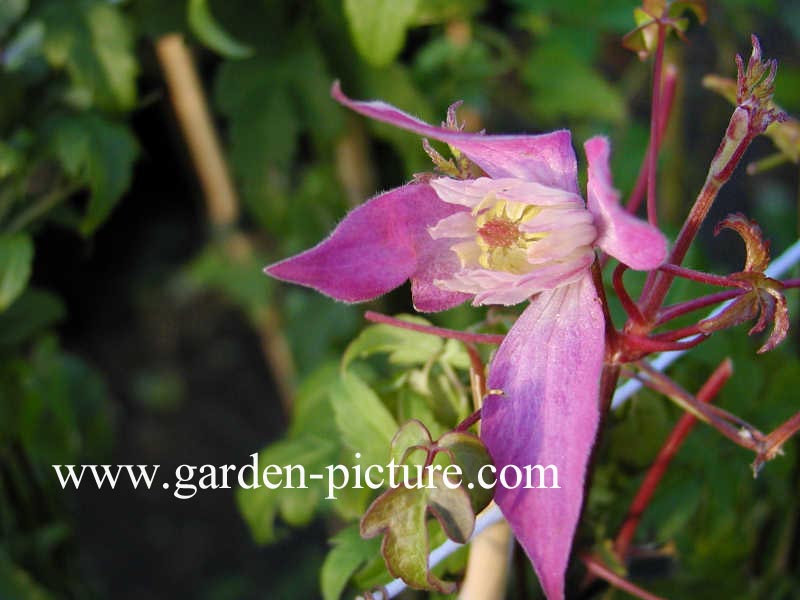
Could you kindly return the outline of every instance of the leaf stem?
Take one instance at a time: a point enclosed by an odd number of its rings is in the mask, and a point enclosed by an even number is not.
[[[742,289],[732,289],[719,292],[663,308],[659,313],[655,323],[655,327],[662,325],[676,318],[703,308],[729,300],[733,299],[747,292]],[[800,286],[800,279],[798,283]]]
[[[59,187],[40,197],[15,217],[7,227],[8,233],[15,233],[20,231],[32,222],[49,211],[62,201],[68,198],[82,187],[79,183],[70,183]]]
[[[626,592],[643,600],[665,600],[664,598],[653,594],[634,584],[616,573],[595,557],[587,554],[581,557],[589,573],[598,577],[604,580],[614,587]]]
[[[498,345],[503,341],[505,335],[470,333],[438,327],[413,323],[368,310],[364,315],[365,319],[377,323],[384,324],[395,327],[429,334],[448,339],[455,339],[467,343],[478,343]]]
[[[615,550],[620,559],[624,561],[642,515],[652,498],[672,459],[697,421],[696,417],[690,414],[683,414],[675,426],[649,469],[632,502],[614,543]],[[698,401],[707,403],[713,400],[733,373],[732,361],[727,357],[719,365],[698,392],[696,397]]]
[[[656,201],[656,183],[658,151],[660,145],[659,134],[659,123],[661,117],[662,77],[663,60],[666,34],[666,26],[658,21],[658,34],[653,71],[653,85],[650,134],[650,150],[647,154],[648,165],[647,170],[647,211],[648,221],[652,226],[657,226],[658,220]]]

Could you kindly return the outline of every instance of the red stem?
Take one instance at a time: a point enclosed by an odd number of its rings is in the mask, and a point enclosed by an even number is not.
[[[658,35],[653,72],[653,84],[650,137],[650,150],[647,155],[648,162],[647,189],[647,213],[649,224],[657,226],[658,219],[656,207],[656,180],[659,143],[659,125],[661,110],[662,82],[662,75],[663,59],[666,35],[666,25],[658,22]]]
[[[481,417],[481,409],[477,409],[455,427],[454,431],[459,432],[463,432],[469,429],[473,425],[479,421]]]
[[[616,293],[626,313],[631,320],[637,323],[643,323],[643,317],[638,307],[627,292],[624,285],[623,274],[628,268],[624,263],[619,263],[613,272],[612,283]]]
[[[664,598],[655,595],[634,584],[616,573],[594,557],[589,555],[584,555],[581,558],[590,573],[605,580],[612,586],[644,600],[665,600]]]
[[[498,345],[503,341],[505,335],[482,334],[465,332],[432,326],[413,323],[371,311],[367,311],[364,316],[368,320],[372,322],[384,324],[400,328],[429,334],[448,339],[456,339],[466,343],[480,343]]]
[[[724,287],[737,287],[744,288],[748,285],[741,281],[726,277],[702,272],[672,264],[664,264],[658,268],[664,272],[678,277],[706,284]]]
[[[772,459],[779,453],[784,443],[786,442],[800,430],[800,411],[778,427],[766,437],[766,446],[764,450],[759,453],[752,466],[755,474],[757,474],[764,462]]]
[[[710,295],[666,307],[661,310],[655,323],[655,328],[685,314],[735,298],[747,292],[741,289],[735,289],[715,293]]]
[[[706,334],[697,335],[696,337],[686,341],[673,341],[651,338],[629,333],[622,333],[620,345],[623,349],[623,357],[627,360],[639,360],[637,358],[649,353],[692,349],[707,338]]]
[[[781,282],[784,288],[787,289],[795,288],[800,287],[800,279],[788,279],[790,280],[785,280]]]
[[[678,341],[688,337],[700,334],[708,335],[701,331],[698,324],[693,324],[693,325],[670,331],[653,335],[650,339],[659,341],[670,342]]]
[[[631,504],[624,522],[616,538],[614,546],[618,556],[624,561],[642,516],[650,502],[672,459],[697,421],[693,415],[685,413],[679,420],[662,447],[641,484]],[[714,399],[733,372],[731,360],[726,358],[715,370],[698,392],[696,397],[698,401],[707,403]]]
[[[677,79],[677,69],[672,65],[667,65],[664,72],[661,102],[661,113],[659,119],[658,135],[655,145],[651,140],[644,156],[635,185],[626,203],[626,210],[633,214],[637,212],[645,193],[647,187],[650,157],[654,147],[656,154],[660,149],[674,102]]]

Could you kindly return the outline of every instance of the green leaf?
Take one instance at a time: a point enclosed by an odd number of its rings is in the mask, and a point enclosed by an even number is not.
[[[116,203],[130,185],[133,165],[138,152],[138,145],[127,127],[92,113],[82,113],[51,118],[45,125],[45,134],[49,136],[51,151],[59,161],[67,174],[80,182],[84,182],[90,187],[91,195],[86,213],[79,227],[84,235],[92,233],[110,213]]]
[[[55,597],[48,591],[34,580],[29,573],[15,563],[9,558],[4,550],[0,550],[0,597],[5,598],[24,598],[27,600],[49,600]]]
[[[563,117],[572,118],[595,119],[614,124],[620,123],[624,120],[626,112],[624,100],[619,91],[605,80],[593,69],[578,58],[563,44],[554,43],[540,46],[532,53],[523,73],[526,81],[535,91],[533,102],[538,114],[545,118],[555,121]]]
[[[388,457],[391,444],[397,428],[397,423],[378,397],[364,381],[351,372],[343,372],[340,381],[331,387],[330,395],[335,414],[336,423],[344,443],[354,451],[361,454],[360,463],[365,465],[384,464]]]
[[[346,369],[354,359],[367,357],[377,353],[388,353],[390,363],[403,366],[421,365],[428,362],[443,350],[443,341],[435,335],[399,328],[384,324],[377,324],[365,328],[362,332],[346,349],[342,359],[342,368]],[[399,319],[412,323],[430,326],[430,322],[420,317],[409,315],[398,315]]]
[[[17,171],[23,163],[22,153],[11,145],[0,140],[0,179],[7,177]]]
[[[327,555],[320,573],[320,583],[324,600],[335,600],[341,597],[348,580],[359,567],[373,557],[379,550],[378,538],[366,540],[361,537],[358,523],[354,524],[339,532],[331,541],[334,547]]]
[[[69,97],[74,104],[84,107],[93,106],[112,111],[127,111],[132,109],[136,102],[136,78],[138,69],[131,26],[118,8],[103,0],[68,0],[45,3],[38,15],[44,23],[46,32],[43,48],[45,56],[52,67],[67,70],[72,86]]]
[[[472,503],[473,510],[476,514],[485,508],[493,498],[493,489],[483,487],[480,483],[478,475],[481,468],[492,463],[491,459],[485,447],[478,437],[468,432],[458,432],[454,431],[446,434],[437,441],[437,446],[449,451],[452,456],[452,463],[460,467],[462,487],[466,489]]]
[[[35,58],[40,56],[45,33],[45,29],[43,23],[38,20],[34,20],[25,22],[6,46],[3,53],[2,61],[6,69],[10,72],[21,70],[27,64]]]
[[[231,253],[228,246],[241,240],[228,239],[219,244],[211,243],[193,261],[187,268],[186,275],[191,285],[210,288],[219,291],[244,310],[253,318],[257,318],[263,309],[273,282],[263,274],[261,268],[268,260],[251,251],[248,245],[240,252]]]
[[[323,473],[326,466],[334,463],[337,455],[337,444],[336,440],[311,434],[305,434],[292,438],[282,440],[265,448],[258,454],[259,479],[266,465],[277,465],[281,467],[289,465],[301,465],[305,468],[307,488],[288,488],[284,486],[273,489],[267,487],[260,481],[260,487],[253,489],[241,488],[237,490],[236,497],[238,507],[249,527],[256,543],[265,544],[276,540],[275,521],[279,514],[293,525],[302,525],[308,522],[325,494],[323,483],[309,479],[308,475],[315,473]]]
[[[3,0],[0,4],[0,40],[25,12],[28,8],[29,0]]]
[[[391,62],[403,48],[407,28],[413,20],[419,0],[345,0],[344,7],[353,40],[360,55],[373,66],[384,66]]]
[[[208,5],[208,0],[189,0],[187,11],[187,18],[190,29],[203,44],[225,57],[232,59],[239,59],[251,57],[254,52],[252,48],[237,41],[220,26],[214,18]]]
[[[361,535],[368,538],[384,533],[381,550],[388,569],[393,576],[402,578],[408,585],[420,589],[432,589],[451,594],[455,589],[455,584],[440,580],[428,570],[428,556],[430,545],[426,519],[429,511],[435,517],[449,538],[459,543],[465,543],[473,531],[475,519],[468,495],[462,488],[451,489],[446,486],[441,473],[434,471],[429,482],[420,482],[424,487],[399,487],[386,491],[374,501],[361,521]]]
[[[424,464],[424,460],[427,456],[427,450],[431,447],[433,442],[430,434],[426,426],[421,422],[417,420],[410,420],[403,425],[397,432],[393,438],[391,444],[391,459],[396,465],[407,464]],[[413,457],[416,458],[415,449],[425,449],[422,455],[422,461],[408,460]]]
[[[34,250],[33,244],[29,236],[23,233],[0,235],[0,312],[5,311],[24,290],[30,277]]]
[[[0,313],[0,346],[11,346],[23,342],[37,333],[63,319],[66,313],[63,303],[55,296],[47,292],[28,287],[4,312]]]

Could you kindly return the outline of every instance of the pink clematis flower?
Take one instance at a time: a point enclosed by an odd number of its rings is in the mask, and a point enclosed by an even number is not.
[[[333,98],[358,113],[449,144],[481,168],[487,176],[463,180],[441,177],[411,183],[377,196],[349,213],[328,239],[307,251],[265,269],[273,277],[311,287],[337,299],[355,303],[377,297],[411,279],[414,306],[423,313],[445,310],[472,298],[473,304],[512,305],[532,299],[499,348],[490,365],[488,383],[491,391],[482,408],[481,437],[499,470],[508,465],[556,465],[559,488],[544,489],[496,488],[494,498],[528,555],[549,599],[564,597],[564,577],[583,500],[585,474],[599,422],[598,393],[605,348],[603,311],[589,270],[598,247],[634,269],[654,269],[666,258],[666,241],[658,230],[623,211],[610,181],[608,140],[597,136],[584,144],[589,166],[586,204],[577,186],[577,165],[568,130],[539,135],[497,135],[469,134],[427,124],[383,102],[351,101],[334,83]]]

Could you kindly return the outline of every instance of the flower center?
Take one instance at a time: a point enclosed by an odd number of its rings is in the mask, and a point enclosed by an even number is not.
[[[515,243],[519,237],[520,233],[517,225],[505,218],[496,218],[486,222],[478,231],[479,235],[488,246],[493,248],[502,247],[508,247]]]
[[[529,271],[531,266],[527,259],[528,250],[532,244],[547,234],[534,234],[521,231],[519,227],[534,217],[540,211],[537,207],[514,201],[497,200],[490,196],[473,210],[476,220],[477,235],[475,240],[480,251],[477,259],[479,264],[485,268],[493,270],[519,274]],[[492,206],[480,212],[488,203]]]

